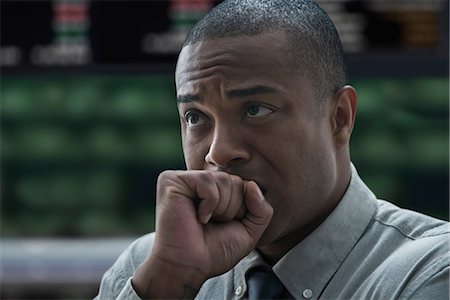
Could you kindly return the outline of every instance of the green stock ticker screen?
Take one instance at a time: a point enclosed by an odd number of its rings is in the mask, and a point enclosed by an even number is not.
[[[159,173],[166,169],[184,169],[173,78],[172,74],[146,75],[79,75],[57,76],[8,75],[3,77],[1,83],[1,158],[2,162],[1,191],[1,234],[5,237],[84,237],[139,235],[154,230],[154,205],[156,180]],[[358,92],[358,115],[351,143],[352,159],[362,177],[379,198],[384,198],[401,206],[417,210],[442,218],[448,219],[448,80],[440,77],[398,79],[380,78],[361,79],[352,82]]]

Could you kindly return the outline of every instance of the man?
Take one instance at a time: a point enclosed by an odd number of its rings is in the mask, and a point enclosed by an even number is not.
[[[156,201],[156,232],[140,238],[127,249],[103,278],[98,299],[174,298],[224,299],[239,298],[268,298],[277,283],[281,289],[275,297],[293,299],[396,299],[400,298],[441,299],[448,297],[449,260],[448,223],[423,215],[400,209],[389,203],[377,200],[360,179],[350,160],[349,141],[356,114],[356,92],[347,82],[341,44],[333,24],[323,10],[310,0],[283,1],[279,0],[230,0],[216,7],[193,28],[186,40],[179,57],[175,74],[184,153],[187,171],[165,171],[158,178]],[[261,284],[262,277],[273,279]],[[261,292],[257,286],[267,289]]]

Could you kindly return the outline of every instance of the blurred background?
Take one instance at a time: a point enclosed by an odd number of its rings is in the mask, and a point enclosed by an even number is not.
[[[188,29],[218,1],[207,0],[137,1],[106,1],[72,0],[37,1],[1,0],[1,75],[0,86],[1,112],[1,226],[0,271],[1,299],[89,299],[95,296],[102,275],[129,243],[137,237],[153,230],[155,181],[162,169],[184,169],[177,114],[173,76],[177,54]],[[351,143],[353,160],[361,176],[377,195],[398,205],[448,220],[449,158],[448,0],[359,1],[319,1],[335,22],[343,43],[349,67],[350,83],[356,87],[359,97],[357,122]]]

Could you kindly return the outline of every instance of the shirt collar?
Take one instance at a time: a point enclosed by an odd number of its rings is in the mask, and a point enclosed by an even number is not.
[[[352,163],[351,181],[348,188],[339,204],[323,223],[312,233],[288,252],[273,268],[274,271],[292,295],[297,299],[302,298],[306,290],[311,299],[318,298],[329,281],[360,238],[371,220],[377,208],[375,196],[359,177],[355,168]]]
[[[238,294],[244,295],[247,292],[246,274],[247,271],[257,266],[268,265],[261,256],[256,250],[255,250],[245,257],[238,263],[234,269],[233,276],[233,282],[235,290],[235,295],[239,296]]]

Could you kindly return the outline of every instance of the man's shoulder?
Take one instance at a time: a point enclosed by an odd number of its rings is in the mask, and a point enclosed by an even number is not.
[[[448,293],[448,287],[450,255],[450,227],[449,223],[417,212],[400,208],[388,202],[378,200],[378,208],[368,228],[347,262],[344,266],[344,270],[358,274],[359,282],[354,285],[348,283],[348,293],[353,295],[351,291],[357,290],[356,295],[362,298],[372,294],[381,299],[402,298],[413,298],[420,293],[430,293],[430,295],[440,295]],[[342,284],[341,280],[336,281]],[[353,266],[357,266],[355,271]]]
[[[373,220],[386,229],[390,228],[406,238],[412,240],[420,240],[434,237],[438,239],[441,238],[444,240],[448,239],[450,232],[450,223],[421,213],[406,209],[400,208],[393,204],[382,200],[378,200],[378,210]]]
[[[123,277],[127,278],[131,276],[145,259],[148,255],[153,245],[154,239],[154,233],[149,233],[145,235],[138,238],[127,247],[122,253],[116,261],[110,270],[112,272],[121,272]]]
[[[448,257],[450,245],[450,223],[424,214],[409,210],[400,208],[388,202],[379,200],[378,210],[374,218],[376,236],[385,253],[391,255],[386,255],[386,261],[397,262],[396,264],[386,264],[392,267],[400,263],[404,266],[421,261],[422,263],[432,264],[444,257]]]
[[[131,245],[131,246],[136,248],[147,247],[152,247],[154,240],[155,236],[155,232],[150,232],[152,233],[148,233],[136,239]]]
[[[115,299],[123,292],[135,295],[134,300],[137,296],[131,286],[130,279],[136,271],[139,266],[146,258],[153,244],[154,234],[152,233],[143,236],[137,239],[125,249],[115,262],[105,273],[102,279],[98,295],[95,299]]]
[[[140,264],[148,255],[153,246],[155,236],[155,232],[152,232],[144,235],[138,238],[129,246],[127,250],[132,259],[138,264]]]
[[[444,278],[448,278],[448,271],[450,259],[450,224],[445,221],[413,211],[399,208],[391,203],[383,201],[379,201],[379,208],[374,220],[381,229],[379,238],[382,242],[378,245],[385,249],[380,252],[386,255],[377,269],[379,277],[386,279],[382,282],[387,282],[391,281],[394,285],[402,283],[407,287],[416,289],[423,285],[428,281],[437,276]]]

